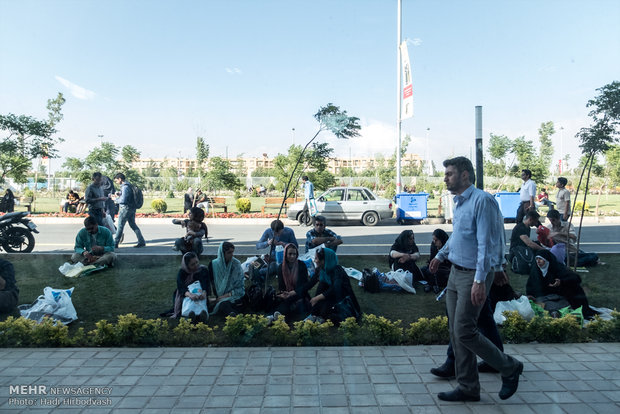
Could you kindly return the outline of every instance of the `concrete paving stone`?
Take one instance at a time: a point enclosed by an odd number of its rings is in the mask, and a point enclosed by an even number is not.
[[[408,374],[395,374],[396,381],[399,383],[417,383],[422,382],[421,378],[418,374],[414,374],[410,373]]]
[[[293,394],[296,395],[318,395],[319,391],[319,386],[316,384],[294,384],[293,387]]]
[[[149,369],[150,367],[146,366],[140,367],[132,367],[130,366],[122,371],[122,375],[137,375],[141,376],[145,374]]]
[[[195,408],[199,409],[203,407],[205,403],[206,398],[199,396],[180,396],[176,402],[174,406],[174,412],[177,413],[179,409],[190,408]]]
[[[293,395],[293,407],[320,407],[320,400],[318,395]]]
[[[599,372],[604,378],[603,373],[605,371],[613,371],[613,367],[607,362],[602,361],[599,361],[595,362],[589,362],[585,363],[589,368],[595,371]]]
[[[559,365],[561,369],[569,371],[574,371],[578,373],[580,376],[582,372],[587,371],[590,369],[583,364],[584,363],[578,362],[573,361],[571,362],[561,362],[557,365]]]
[[[602,391],[603,396],[604,395],[612,401],[615,402],[620,402],[620,391],[616,390],[617,391]]]
[[[261,409],[257,407],[250,408],[248,407],[237,407],[228,412],[231,414],[257,414],[261,413]],[[208,412],[211,413],[211,411]]]
[[[439,382],[429,382],[425,383],[429,393],[433,394],[434,395],[440,392],[449,391],[450,391],[456,387],[457,383],[452,381],[444,381],[446,380]]]
[[[207,385],[208,386],[196,385],[189,385],[184,388],[184,389],[182,393],[183,396],[200,396],[205,397],[209,395],[211,390],[211,386]]]
[[[163,375],[160,375],[156,376],[146,376],[142,377],[138,380],[137,384],[144,385],[163,385],[164,382],[167,377]]]
[[[529,404],[533,404],[552,403],[552,399],[548,397],[545,393],[541,392],[528,391],[524,392],[519,385],[519,390],[517,391],[519,396],[525,403]]]
[[[109,384],[114,387],[121,385],[133,385],[137,383],[140,378],[138,375],[120,375],[116,377],[115,377],[113,381]]]
[[[216,384],[218,385],[237,385],[241,383],[241,375],[221,375],[217,377]]]
[[[230,414],[233,412],[232,408],[228,407],[215,407],[213,408],[209,408],[208,414]]]
[[[362,347],[360,350],[360,354],[365,357],[381,357],[383,356],[383,352],[380,348],[368,347]]]
[[[572,404],[559,404],[562,409],[568,414],[596,414],[596,411],[591,407],[585,404],[581,403],[574,403]]]
[[[344,360],[344,357],[357,357],[361,356],[361,352],[357,349],[350,348],[346,348],[341,351],[340,350],[340,354],[343,358]]]
[[[188,366],[197,367],[199,366],[203,359],[201,358],[196,358],[194,354],[189,354],[192,356],[186,356],[185,358],[181,359],[178,360],[177,366],[180,367]]]
[[[321,374],[342,374],[342,367],[338,365],[319,365],[318,368],[318,373]]]
[[[39,360],[38,364],[39,366],[48,367],[55,367],[59,366],[62,362],[64,362],[65,358],[61,358],[56,356],[56,357],[45,358],[40,360]]]
[[[224,366],[232,367],[233,366],[240,367],[244,367],[248,364],[249,360],[246,358],[228,358],[225,362]]]
[[[369,366],[374,365],[387,366],[388,364],[388,360],[384,357],[374,356],[370,357],[366,356],[363,359],[366,365]]]
[[[605,379],[611,380],[615,380],[620,379],[620,369],[616,370],[609,370],[611,371],[603,370],[598,370],[598,374]]]
[[[367,374],[363,373],[365,374],[350,374],[352,375],[345,374],[343,377],[343,381],[346,383],[370,383],[370,378]]]
[[[393,372],[392,371],[389,365],[367,365],[366,370],[369,374],[390,374]]]
[[[224,350],[212,349],[207,349],[204,355],[204,358],[209,359],[224,359],[228,357],[229,356],[229,352]]]
[[[170,376],[191,376],[195,374],[198,368],[197,366],[177,366],[172,369]]]
[[[252,359],[257,358],[271,358],[271,353],[273,352],[269,349],[263,348],[256,348],[249,351],[248,357]]]
[[[97,375],[99,371],[99,367],[77,367],[73,373],[72,376],[76,376],[89,375],[87,376]]]
[[[99,372],[100,375],[110,375],[117,376],[121,374],[124,370],[124,367],[111,367],[107,366],[100,369]],[[57,368],[54,372],[56,374],[61,375]]]
[[[545,393],[553,402],[558,403],[578,403],[581,401],[571,393],[569,392],[545,392]]]
[[[402,394],[386,394],[384,395],[376,395],[377,400],[380,406],[394,406],[407,405],[407,404]]]
[[[347,407],[322,407],[320,412],[323,414],[352,414],[352,411]]]
[[[411,412],[409,407],[403,406],[383,406],[385,407],[381,407],[381,413],[384,414],[410,414]]]
[[[162,397],[158,396],[153,396],[149,401],[146,406],[147,409],[160,408],[166,408],[170,409],[170,408],[174,407],[177,401],[177,397],[163,396]]]
[[[163,355],[164,351],[159,349],[146,349],[148,350],[144,350],[139,354],[140,359],[156,359],[161,358],[162,354]]]
[[[366,368],[362,365],[348,365],[344,364],[343,363],[342,368],[344,374],[366,374]]]
[[[177,359],[167,358],[159,358],[161,359],[156,359],[152,365],[154,367],[172,367],[176,366],[178,360]]]
[[[570,391],[586,391],[593,390],[591,386],[585,382],[580,378],[577,380],[562,380],[558,381],[559,384],[567,390]]]
[[[291,357],[272,357],[271,360],[271,366],[289,366],[293,365],[294,361],[295,360]]]
[[[292,365],[284,366],[274,366],[272,365],[270,369],[270,375],[291,375],[293,372],[293,367]]]
[[[109,359],[105,367],[120,367],[124,368],[129,366],[133,360],[127,359],[120,359],[114,358],[116,359]]]
[[[421,407],[412,407],[411,406],[410,411],[415,414],[440,414],[441,412],[439,408],[435,406],[423,406]]]
[[[185,387],[186,386],[178,385],[163,385],[159,387],[157,391],[154,395],[155,395],[163,397],[165,396],[170,397],[174,397],[178,396],[184,391]]]
[[[317,367],[315,366],[302,366],[294,365],[293,368],[293,374],[296,375],[313,375],[317,374]]]
[[[560,350],[558,350],[557,353],[549,354],[548,356],[551,361],[558,362],[570,362],[574,361],[574,359],[571,354],[567,354]]]
[[[146,375],[153,376],[167,376],[171,373],[173,368],[172,367],[158,366],[153,366],[148,369]]]
[[[341,362],[340,358],[336,356],[331,356],[327,357],[325,356],[321,356],[323,357],[319,357],[316,361],[317,365],[321,366],[325,365],[336,366],[340,366]]]
[[[201,361],[200,366],[201,367],[221,367],[225,364],[223,359],[207,358],[206,358]]]
[[[373,392],[374,390],[371,384],[367,383],[347,383],[346,385],[345,383],[345,388],[348,394],[352,395],[363,394],[368,394]]]
[[[495,404],[508,405],[514,405],[525,404],[524,400],[523,400],[518,392],[508,399],[506,400],[501,400],[498,395],[499,387],[498,387],[497,391],[491,393],[485,394],[489,396],[489,400],[484,402],[494,402]],[[481,398],[482,400],[482,393]]]
[[[572,394],[581,401],[585,403],[610,403],[610,399],[601,392],[597,391],[573,391]]]
[[[379,407],[380,406],[376,405],[375,406],[361,407],[362,406],[350,407],[350,413],[353,414],[376,414],[381,412]]]
[[[102,367],[106,365],[107,364],[107,360],[103,359],[97,359],[95,358],[91,359],[85,360],[82,366],[91,367]]]
[[[601,391],[613,391],[618,389],[618,386],[612,382],[601,379],[602,380],[586,380],[585,382],[593,388],[593,389]]]
[[[402,365],[390,365],[391,372],[396,374],[397,373],[414,373],[416,372],[414,367],[410,364],[404,364]]]
[[[528,380],[545,381],[555,380],[554,379],[550,374],[544,371],[538,370],[534,371],[524,371],[522,375],[522,376]]]
[[[548,375],[553,378],[557,380],[566,381],[572,381],[579,380],[580,378],[574,374],[569,371],[548,371]]]
[[[395,384],[375,384],[373,385],[375,392],[375,394],[401,394],[401,389]]]
[[[595,410],[596,413],[601,414],[617,414],[620,410],[620,405],[616,405],[605,403],[591,403],[589,404],[588,404],[591,408]]]
[[[150,396],[146,397],[139,396],[133,397],[134,396],[129,396],[124,398],[118,402],[115,408],[125,408],[140,409],[145,408],[148,402],[151,397]]]
[[[151,385],[147,386],[135,386],[129,391],[127,395],[130,396],[142,396],[147,397],[155,395],[155,393],[159,387],[159,386],[154,385]]]
[[[345,392],[345,386],[342,384],[324,384],[319,386],[319,394],[323,395],[344,394]]]
[[[320,403],[322,407],[348,407],[348,399],[346,395],[340,394],[320,394]]]
[[[292,393],[292,384],[267,384],[265,388],[265,395],[272,396],[281,396],[286,395],[290,396]]]
[[[305,357],[307,356],[302,357],[296,356],[294,359],[293,363],[298,366],[302,366],[307,365],[316,366],[317,364],[317,359],[313,357]]]
[[[427,388],[425,383],[414,383],[410,384],[407,384],[403,386],[401,386],[401,390],[406,394],[410,393],[415,394],[427,394],[430,392]]]
[[[211,389],[210,395],[213,396],[232,396],[236,395],[239,387],[238,385],[220,385],[216,383]]]
[[[268,384],[281,385],[289,385],[293,383],[293,378],[295,378],[291,375],[270,375],[267,382]]]
[[[13,367],[8,367],[4,368],[0,374],[2,376],[11,377],[15,377],[20,376],[28,369],[30,368],[26,367],[19,367],[11,366]]]
[[[407,404],[411,406],[430,405],[435,405],[435,400],[431,394],[425,393],[426,394],[418,393],[413,394],[405,394],[404,397]]]
[[[501,408],[502,412],[506,414],[535,414],[535,413],[529,406],[525,405],[502,405]]]
[[[263,407],[271,408],[278,407],[289,408],[291,404],[291,397],[289,392],[289,395],[265,395],[263,402]]]
[[[107,375],[97,375],[97,376],[89,378],[88,380],[83,383],[83,385],[94,386],[104,386],[108,385],[112,383],[116,377],[115,376]]]
[[[349,403],[351,407],[355,407],[370,406],[377,407],[378,403],[373,393],[368,394],[354,394],[349,396]]]
[[[57,366],[64,367],[70,367],[81,366],[88,360],[86,359],[80,359],[68,358],[70,359],[65,359]],[[26,366],[22,364],[21,365],[21,360],[19,365]]]
[[[259,384],[265,384],[268,378],[264,375],[246,375],[242,377],[242,384],[254,385]]]
[[[21,375],[32,376],[43,376],[51,372],[54,369],[51,367],[45,367],[36,366],[32,367],[29,367],[22,372]]]
[[[248,363],[255,366],[269,366],[271,363],[271,359],[268,355],[267,357],[250,357],[248,361],[250,361]]]
[[[269,373],[270,367],[267,365],[261,366],[247,366],[244,372],[245,375],[266,375]]]
[[[222,369],[221,367],[209,367],[201,366],[197,368],[194,374],[194,375],[203,376],[207,376],[207,375],[211,376],[215,376],[219,375]]]
[[[272,353],[271,357],[272,359],[290,358],[294,357],[295,353],[295,351],[299,351],[298,349],[292,350],[294,349],[286,348],[274,348],[271,353]],[[299,355],[301,356],[304,352],[307,354],[313,353],[313,351],[307,350],[302,350]]]
[[[265,390],[265,386],[263,385],[239,385],[237,395],[240,396],[256,396],[260,395],[260,396],[264,395]]]
[[[231,395],[212,395],[207,398],[205,403],[205,407],[222,408],[229,408],[233,406],[234,401],[235,397]]]
[[[530,372],[539,371],[557,371],[561,370],[563,371],[567,369],[562,366],[562,364],[577,364],[574,362],[570,363],[544,362],[540,362],[532,364],[534,368],[531,368],[527,370],[524,369],[524,371],[532,371]]]
[[[152,358],[141,358],[133,360],[130,366],[134,367],[141,366],[139,367],[149,366],[147,367],[153,366],[153,365],[156,360]]]
[[[261,407],[263,400],[263,395],[249,395],[247,396],[236,396],[234,403],[234,407],[246,407],[250,408],[257,407]]]
[[[395,383],[396,381],[394,375],[388,374],[371,374],[370,377],[370,381],[373,383]]]
[[[327,374],[323,375],[319,375],[319,384],[340,384],[344,383],[344,379],[342,375],[338,375]]]
[[[543,354],[535,353],[537,354],[531,354],[521,355],[521,360],[523,360],[523,362],[540,363],[547,362],[551,362],[551,360],[547,355]]]

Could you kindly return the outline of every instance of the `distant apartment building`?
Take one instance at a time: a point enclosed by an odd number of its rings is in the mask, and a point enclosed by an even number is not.
[[[172,167],[176,169],[181,174],[185,175],[190,171],[196,169],[197,165],[196,159],[184,158],[142,158],[132,163],[132,168],[138,171],[143,172],[150,167],[154,167],[164,169]],[[328,166],[328,171],[337,176],[338,176],[343,168],[351,168],[355,173],[360,174],[364,171],[378,167],[379,162],[388,160],[375,157],[334,157],[329,159]],[[249,174],[258,169],[269,169],[274,168],[274,159],[265,155],[261,157],[228,158],[234,168],[242,169]],[[405,154],[401,161],[403,165],[412,164],[419,167],[423,161],[419,155],[415,154]]]

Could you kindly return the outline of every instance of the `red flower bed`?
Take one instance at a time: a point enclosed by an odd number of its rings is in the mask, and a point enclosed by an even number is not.
[[[205,218],[277,218],[277,214],[273,213],[240,213],[228,212],[230,213],[222,212],[217,213],[208,213]],[[141,213],[140,212],[136,213],[136,218],[182,218],[187,217],[180,213]],[[55,212],[53,213],[31,213],[32,216],[41,217],[66,217],[73,218],[71,217],[83,218],[88,217],[86,213],[77,214],[75,213],[67,213]],[[280,218],[286,218],[286,214],[282,214]]]

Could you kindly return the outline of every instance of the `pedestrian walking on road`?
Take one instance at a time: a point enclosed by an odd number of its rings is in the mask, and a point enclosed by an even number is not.
[[[444,161],[445,173],[444,180],[449,191],[455,194],[455,206],[453,220],[453,233],[445,245],[431,262],[429,266],[431,272],[436,272],[441,262],[448,259],[452,264],[447,287],[446,300],[451,341],[456,359],[455,370],[458,387],[451,391],[438,393],[438,398],[445,401],[480,401],[480,386],[476,356],[479,356],[502,374],[502,386],[498,396],[503,400],[512,396],[517,390],[519,378],[523,370],[523,363],[501,351],[477,330],[477,321],[496,274],[503,276],[504,250],[504,231],[502,215],[493,196],[474,187],[475,175],[471,161],[463,156]]]
[[[134,247],[138,248],[146,246],[146,244],[141,232],[135,221],[136,208],[133,190],[130,184],[126,180],[124,173],[119,173],[115,175],[114,180],[120,187],[120,195],[116,198],[116,202],[119,206],[118,226],[117,229],[114,242],[117,249],[123,233],[123,229],[127,222],[136,235],[139,242]]]

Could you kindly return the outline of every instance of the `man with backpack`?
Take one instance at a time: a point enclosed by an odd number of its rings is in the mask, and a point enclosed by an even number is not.
[[[135,222],[136,209],[142,207],[142,197],[138,193],[140,200],[135,194],[140,192],[136,187],[127,182],[124,173],[117,173],[114,178],[115,183],[120,186],[120,193],[116,199],[116,203],[119,205],[119,211],[117,231],[114,239],[115,247],[118,248],[119,242],[122,236],[124,227],[127,222],[131,228],[135,233],[139,242],[134,247],[138,248],[146,246],[146,244],[141,232]]]

